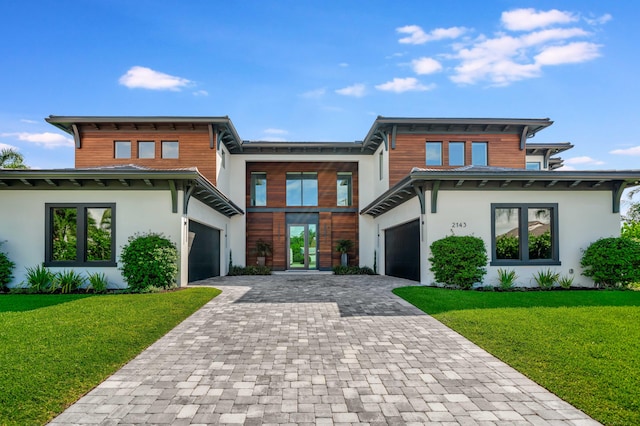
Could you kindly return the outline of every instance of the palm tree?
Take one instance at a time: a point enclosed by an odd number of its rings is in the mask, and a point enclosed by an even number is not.
[[[0,168],[15,169],[28,169],[28,166],[24,164],[24,157],[16,149],[12,148],[5,148],[0,151]]]

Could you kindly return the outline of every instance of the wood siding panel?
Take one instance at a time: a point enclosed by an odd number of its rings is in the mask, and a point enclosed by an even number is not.
[[[332,266],[340,265],[341,261],[341,254],[335,250],[338,240],[343,239],[348,239],[354,242],[352,249],[348,253],[349,261],[349,265],[359,265],[359,260],[358,255],[359,251],[358,238],[358,216],[354,213],[332,213]]]
[[[216,149],[210,149],[209,135],[207,132],[185,130],[172,132],[134,131],[109,131],[81,132],[81,148],[75,150],[75,167],[80,168],[134,164],[149,168],[166,169],[197,167],[201,174],[214,184],[216,183]],[[138,159],[137,141],[155,141],[155,159]],[[179,141],[179,159],[162,159],[161,141]],[[114,141],[131,141],[131,158],[123,159],[116,159],[114,153]]]
[[[448,142],[465,142],[465,165],[471,165],[471,142],[488,142],[488,166],[524,169],[526,164],[526,151],[520,149],[520,136],[513,134],[417,134],[413,135],[399,134],[396,140],[396,150],[390,149],[389,164],[389,185],[392,186],[408,175],[413,167],[423,168],[444,169],[456,168],[460,166],[448,166],[449,160]],[[425,145],[426,141],[443,142],[443,166],[426,166],[426,150]]]
[[[286,249],[287,240],[285,220],[285,212],[274,212],[272,215],[272,226],[271,228],[273,236],[272,235],[273,244],[272,267],[276,270],[282,270],[286,269],[287,254]]]
[[[246,265],[257,265],[257,255],[255,251],[256,242],[260,239],[271,244],[274,248],[274,235],[272,230],[273,222],[274,222],[273,213],[263,213],[251,213],[251,221],[247,220],[246,233]],[[271,256],[267,256],[266,262],[266,266],[273,267],[273,255]]]
[[[333,265],[332,255],[335,248],[332,238],[332,213],[328,212],[319,212],[318,244],[319,252],[319,267],[322,269],[330,269]]]

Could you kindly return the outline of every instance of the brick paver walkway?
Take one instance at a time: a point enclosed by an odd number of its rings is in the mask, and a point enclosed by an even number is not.
[[[427,315],[391,294],[393,287],[411,284],[407,281],[386,277],[342,277],[309,274],[262,277],[224,277],[201,282],[221,288],[223,293],[169,333],[55,419],[52,425],[103,424],[229,424],[262,425],[272,424],[361,425],[461,424],[466,425],[594,425],[598,423]]]

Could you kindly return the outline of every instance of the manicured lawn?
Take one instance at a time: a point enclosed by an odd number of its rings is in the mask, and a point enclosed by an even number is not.
[[[465,291],[420,287],[406,287],[393,290],[396,294],[428,313],[559,396],[606,425],[623,425],[640,424],[640,291],[581,291],[513,292],[509,293]]]
[[[220,293],[216,288],[196,288],[167,293],[89,296],[79,295],[0,295],[0,424],[43,424],[59,413],[207,302]]]

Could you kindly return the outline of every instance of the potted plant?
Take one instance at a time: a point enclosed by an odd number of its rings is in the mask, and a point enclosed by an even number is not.
[[[266,262],[266,257],[272,253],[272,248],[271,244],[261,239],[257,239],[256,244],[255,250],[257,257],[257,264],[260,266],[265,266]]]
[[[353,241],[348,239],[342,239],[337,241],[336,251],[340,252],[341,254],[341,265],[343,266],[347,266],[348,264],[348,252],[353,246]]]

